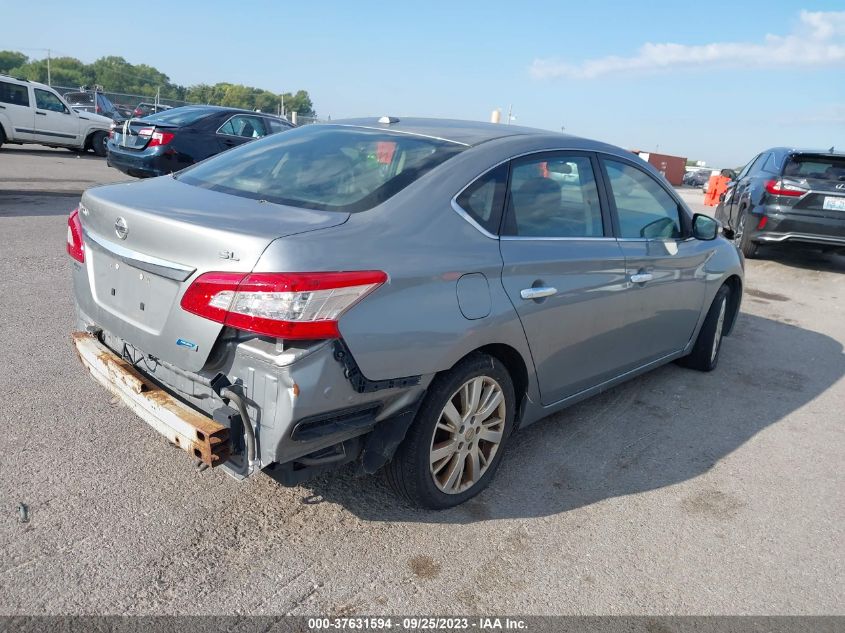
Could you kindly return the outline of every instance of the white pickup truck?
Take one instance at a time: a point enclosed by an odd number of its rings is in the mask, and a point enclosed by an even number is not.
[[[54,147],[63,147],[83,151],[91,149],[99,156],[107,156],[106,144],[112,120],[96,114],[76,111],[66,103],[58,93],[47,85],[0,75],[0,145],[7,143],[15,144],[32,143]]]

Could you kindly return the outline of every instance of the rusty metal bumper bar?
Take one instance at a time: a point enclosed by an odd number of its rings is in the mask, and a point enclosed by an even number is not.
[[[231,451],[228,428],[195,411],[140,374],[132,365],[118,356],[91,334],[84,332],[74,332],[71,336],[80,359],[96,381],[117,396],[142,419],[171,442],[208,466],[218,466],[225,462]]]

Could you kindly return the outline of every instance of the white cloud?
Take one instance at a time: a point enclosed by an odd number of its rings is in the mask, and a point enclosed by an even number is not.
[[[590,79],[610,74],[652,72],[677,68],[727,66],[766,68],[832,66],[845,66],[845,11],[823,12],[801,11],[799,23],[791,34],[783,36],[767,34],[762,43],[740,42],[719,42],[701,45],[688,45],[672,43],[645,43],[635,55],[630,57],[610,56],[575,62],[559,59],[535,59],[530,68],[532,76],[539,79],[558,78]]]

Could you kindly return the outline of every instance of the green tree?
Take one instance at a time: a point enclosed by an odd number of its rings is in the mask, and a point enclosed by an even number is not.
[[[0,74],[10,74],[11,71],[25,65],[28,61],[28,57],[24,54],[13,51],[0,51]]]
[[[157,93],[164,99],[229,106],[265,112],[276,112],[283,99],[285,112],[295,111],[302,116],[315,116],[313,104],[307,91],[303,90],[282,95],[251,86],[222,82],[213,85],[201,84],[187,87],[172,83],[167,75],[156,68],[145,64],[133,64],[119,56],[104,56],[87,65],[72,57],[51,58],[50,79],[54,86],[70,87],[99,85],[109,92],[133,94],[152,99]],[[45,83],[48,79],[46,59],[29,59],[23,54],[11,51],[0,51],[0,73],[6,73]]]
[[[316,115],[311,99],[307,91],[303,90],[298,90],[295,94],[287,93],[283,95],[284,101],[284,105],[286,112],[291,112],[295,111],[298,115],[312,117]]]

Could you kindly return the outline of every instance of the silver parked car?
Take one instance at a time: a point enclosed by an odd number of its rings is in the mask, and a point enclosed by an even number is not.
[[[416,505],[442,509],[467,500],[489,484],[514,430],[673,359],[704,372],[716,367],[722,337],[730,332],[739,310],[743,275],[742,258],[711,217],[692,214],[655,169],[626,151],[599,142],[527,128],[467,122],[383,117],[307,126],[242,146],[167,177],[89,189],[69,221],[67,250],[72,257],[78,321],[74,344],[89,372],[168,439],[194,456],[199,466],[220,466],[239,478],[264,470],[283,483],[295,484],[324,470],[355,460],[367,474],[385,467],[390,483]]]

